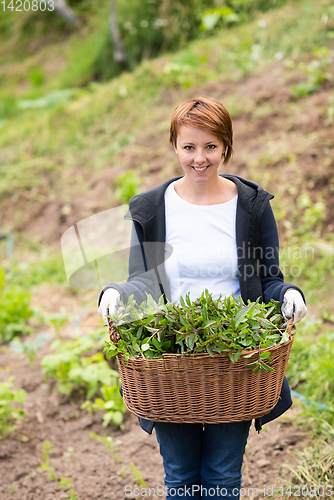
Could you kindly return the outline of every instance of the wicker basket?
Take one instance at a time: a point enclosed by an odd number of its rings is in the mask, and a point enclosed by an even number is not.
[[[274,371],[256,373],[246,365],[258,359],[259,351],[244,350],[237,362],[232,362],[226,352],[212,357],[207,353],[188,356],[178,354],[165,354],[162,359],[129,359],[127,363],[122,355],[116,355],[123,389],[123,400],[128,410],[137,416],[157,422],[192,423],[221,423],[243,421],[263,416],[271,411],[278,401],[294,337],[291,333],[292,321],[288,323],[289,341],[266,350],[270,350],[272,362],[270,365]],[[253,352],[252,358],[244,358],[242,354],[249,354]]]

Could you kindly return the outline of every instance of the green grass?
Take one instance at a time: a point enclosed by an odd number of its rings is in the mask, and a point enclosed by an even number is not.
[[[30,262],[23,262],[15,264],[8,274],[12,276],[12,281],[26,288],[46,282],[53,284],[63,284],[67,282],[62,256],[59,254],[56,256],[39,261]]]
[[[332,283],[334,282],[334,266],[333,239],[327,241],[320,238],[316,241],[311,239],[300,246],[290,247],[290,252],[291,258],[284,259],[287,271],[285,276],[287,282],[291,282],[299,285],[303,290],[307,298],[308,304],[316,304],[320,302],[321,306],[321,312],[325,309],[331,308],[330,300],[329,287],[331,292]]]
[[[293,389],[305,396],[312,404],[300,403],[302,407],[302,411],[300,417],[300,422],[311,428],[315,434],[320,434],[333,438],[332,432],[328,426],[334,426],[334,367],[333,363],[334,349],[334,327],[333,323],[323,321],[312,316],[308,316],[302,322],[297,325],[297,330],[288,365],[287,375],[289,382]],[[328,409],[321,408],[318,404],[327,406]]]
[[[137,76],[132,82],[138,83],[141,91],[152,93],[152,89],[161,90],[161,86],[167,87],[178,83],[187,87],[195,84],[198,77],[202,81],[209,77],[211,79],[216,75],[223,73],[229,78],[238,79],[274,57],[279,53],[286,57],[298,57],[303,53],[311,51],[318,46],[331,44],[331,22],[324,23],[327,15],[331,21],[334,15],[333,8],[329,0],[307,3],[301,0],[294,0],[281,8],[260,14],[253,22],[227,30],[223,29],[216,35],[203,40],[198,40],[190,43],[187,49],[199,56],[201,64],[190,67],[190,79],[176,70],[172,74],[156,72],[153,60],[151,64],[154,79],[150,78],[149,85],[143,85],[143,75],[139,68]],[[84,38],[76,38],[73,34],[68,40],[65,67],[49,78],[43,77],[43,70],[34,62],[33,67],[17,68],[17,72],[28,72],[34,95],[37,85],[39,93],[57,88],[84,85],[93,80],[96,62],[101,55],[105,41],[108,36],[105,20],[107,4],[104,8],[95,9],[95,14],[87,25]],[[12,91],[14,82],[10,81],[7,87],[4,75],[2,88]],[[259,18],[266,23],[266,27],[259,27]],[[165,56],[170,60],[180,57],[171,55]]]
[[[41,245],[36,242],[35,247],[29,246],[30,250],[24,252],[19,248],[19,243],[14,240],[14,257],[10,260],[4,261],[4,270],[7,284],[17,285],[26,290],[30,290],[33,287],[42,283],[49,283],[55,285],[62,285],[68,283],[63,261],[61,253],[55,251],[51,252]],[[0,248],[2,255],[5,256],[5,247],[3,243]]]
[[[296,464],[292,466],[288,465],[285,466],[290,472],[287,477],[282,478],[283,485],[274,492],[273,498],[281,498],[288,499],[294,496],[321,498],[323,497],[332,498],[334,471],[333,466],[334,462],[333,441],[326,441],[319,439],[302,451],[296,451]],[[331,429],[333,434],[333,427]]]
[[[1,42],[0,51],[0,64],[6,64],[6,70],[0,80],[3,92],[34,95],[61,87],[84,85],[93,80],[106,80],[118,74],[122,68],[113,60],[113,48],[110,38],[107,20],[110,13],[110,3],[106,0],[99,0],[92,6],[88,0],[84,0],[70,4],[79,18],[79,24],[73,28],[52,12],[13,12],[9,9],[1,10],[0,23]],[[186,46],[189,41],[197,37],[206,38],[220,30],[230,33],[236,33],[235,28],[229,29],[234,23],[219,22],[214,30],[200,31],[200,17],[212,3],[208,0],[192,0],[184,5],[171,3],[156,2],[154,6],[140,0],[127,0],[118,4],[118,22],[125,49],[128,54],[128,67],[132,69],[143,59],[160,55],[168,49],[176,50]],[[257,16],[266,17],[268,13],[273,17],[287,1],[279,0],[272,2],[248,0],[236,3],[235,8],[238,13],[239,32],[238,39],[245,23]],[[262,35],[266,30],[262,19],[261,27],[254,43],[261,43],[263,39],[269,46],[273,39],[267,40]],[[293,15],[291,22],[284,20],[284,31],[292,29],[295,20]],[[162,19],[170,22],[164,27],[158,27],[155,22]],[[312,4],[305,4],[303,15],[307,15],[312,8]],[[248,42],[241,36],[241,52],[248,46]],[[243,55],[237,50],[236,55],[239,62]],[[289,3],[298,7],[299,0]],[[47,64],[47,60],[54,60],[54,65]],[[241,65],[246,68],[247,63],[243,61]],[[306,41],[301,37],[302,42]]]

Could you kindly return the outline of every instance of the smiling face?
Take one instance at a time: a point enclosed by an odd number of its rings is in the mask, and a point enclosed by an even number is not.
[[[209,182],[216,182],[218,176],[217,172],[221,162],[225,149],[225,145],[213,134],[208,130],[185,126],[181,126],[178,132],[177,140],[175,150],[178,155],[180,163],[188,180],[197,184],[201,184]]]

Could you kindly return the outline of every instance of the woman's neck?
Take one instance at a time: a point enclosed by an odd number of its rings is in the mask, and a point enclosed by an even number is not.
[[[178,180],[174,184],[176,193],[187,202],[199,205],[212,205],[226,202],[233,198],[237,195],[237,187],[234,182],[217,175],[217,178],[212,178],[210,181],[203,184],[196,184],[186,176]]]

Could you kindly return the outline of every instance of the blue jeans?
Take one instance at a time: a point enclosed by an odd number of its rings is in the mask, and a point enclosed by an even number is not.
[[[216,500],[229,499],[238,500],[241,484],[241,470],[245,448],[249,432],[251,421],[217,424],[191,424],[155,423],[155,430],[165,471],[165,485],[167,489],[166,500],[182,500],[186,498]]]

